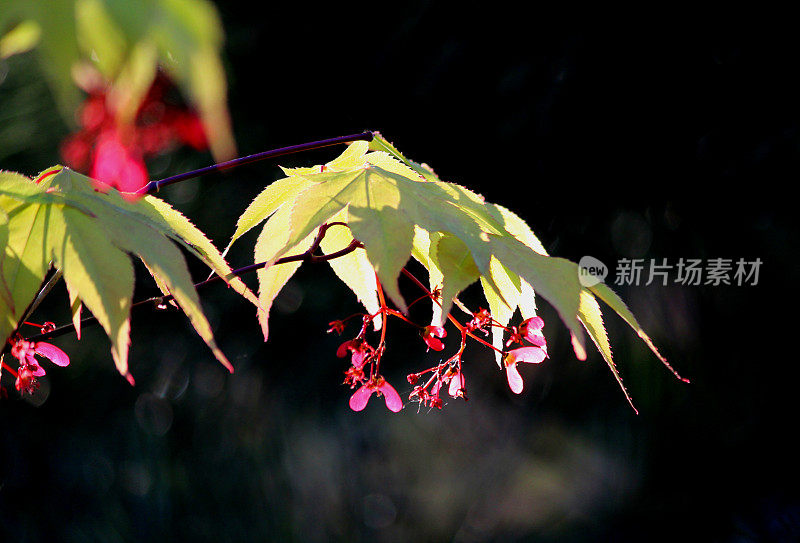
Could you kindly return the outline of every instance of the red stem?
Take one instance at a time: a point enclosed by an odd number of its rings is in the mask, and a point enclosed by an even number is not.
[[[3,368],[12,374],[13,377],[16,378],[18,377],[18,373],[13,368],[9,366],[4,362],[2,364],[2,368]]]
[[[470,332],[466,331],[466,328],[454,317],[450,314],[447,314],[448,320],[455,325],[458,330],[466,333],[469,337],[490,348],[502,354],[502,350],[496,348],[496,347]],[[405,267],[400,271],[409,278],[420,288],[430,296],[432,297],[432,293],[410,272]],[[436,301],[440,304],[440,302]]]

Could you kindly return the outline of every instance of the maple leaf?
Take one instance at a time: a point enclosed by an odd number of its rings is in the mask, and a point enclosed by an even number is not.
[[[63,273],[78,333],[81,306],[86,305],[110,337],[112,356],[119,371],[131,381],[128,363],[130,313],[134,284],[134,270],[130,255],[139,257],[153,276],[162,292],[171,295],[219,361],[232,372],[232,365],[216,345],[210,325],[203,313],[183,255],[173,242],[177,242],[223,277],[234,290],[257,305],[257,298],[238,277],[229,277],[232,271],[212,243],[180,213],[158,198],[149,196],[133,202],[125,200],[115,189],[105,194],[92,190],[92,180],[67,168],[55,167],[38,177],[38,183],[22,175],[8,172],[0,172],[0,241],[5,240],[5,248],[0,257],[0,334],[4,340],[15,330],[51,266]]]
[[[257,239],[255,247],[255,262],[275,261],[279,254],[304,252],[310,245],[314,236],[313,232],[287,246],[290,225],[289,220],[297,196],[313,183],[305,178],[321,171],[338,171],[356,165],[361,161],[366,148],[365,141],[355,145],[350,145],[340,157],[326,164],[309,168],[283,169],[288,176],[271,183],[256,197],[239,218],[235,232],[223,254],[245,233],[265,221],[267,221]],[[374,314],[379,308],[375,272],[363,249],[358,249],[342,257],[328,261],[336,274],[356,295],[370,313]],[[301,262],[293,262],[258,270],[259,294],[258,316],[265,339],[269,336],[268,319],[273,300],[300,266]],[[321,242],[322,249],[329,254],[348,246],[354,239],[348,228],[330,228]],[[348,222],[347,210],[343,209],[331,217],[329,222]],[[376,328],[381,327],[381,318],[377,317],[373,322]]]

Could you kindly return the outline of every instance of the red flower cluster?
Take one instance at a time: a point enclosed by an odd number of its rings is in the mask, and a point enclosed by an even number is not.
[[[168,95],[172,85],[166,77],[159,74],[138,110],[133,123],[125,126],[119,122],[114,112],[109,109],[109,101],[105,88],[92,90],[81,108],[78,119],[81,129],[64,140],[61,149],[62,158],[69,167],[88,174],[97,182],[97,188],[104,191],[113,186],[124,193],[134,192],[146,184],[148,177],[144,159],[162,152],[182,143],[200,150],[207,148],[207,141],[200,121],[196,114],[168,99]]]
[[[384,397],[387,408],[393,412],[399,412],[403,407],[403,402],[396,390],[378,372],[380,359],[384,348],[373,348],[364,338],[367,329],[378,314],[363,316],[361,329],[356,337],[341,344],[338,348],[336,354],[340,358],[345,358],[349,352],[351,361],[350,367],[346,370],[344,384],[348,384],[352,388],[361,385],[350,398],[349,405],[355,411],[360,411],[364,409],[373,393]],[[341,334],[345,326],[344,321],[339,320],[330,322],[328,332],[335,332]],[[365,371],[367,364],[369,368]]]
[[[513,393],[520,394],[524,386],[523,380],[517,368],[518,363],[541,363],[547,356],[547,343],[542,331],[545,322],[539,317],[528,318],[518,326],[507,326],[495,320],[487,309],[481,309],[471,314],[471,319],[462,325],[453,316],[447,316],[460,332],[460,346],[457,352],[448,359],[420,372],[409,374],[407,379],[412,389],[407,399],[422,406],[441,409],[445,405],[440,392],[445,389],[451,397],[467,399],[466,380],[462,368],[462,358],[468,338],[475,340],[503,355],[504,366],[509,386]],[[345,373],[344,383],[353,388],[359,387],[351,396],[349,404],[354,411],[364,410],[373,392],[385,398],[386,405],[393,413],[403,409],[403,403],[395,388],[390,385],[380,373],[379,366],[385,347],[386,326],[388,319],[383,320],[380,342],[376,348],[370,345],[365,336],[369,327],[377,316],[395,317],[419,329],[421,338],[429,350],[442,351],[446,347],[441,338],[447,337],[447,333],[443,326],[435,325],[422,326],[414,323],[404,314],[388,308],[380,295],[382,308],[374,314],[357,313],[344,319],[330,322],[328,332],[343,333],[347,321],[355,317],[361,317],[362,325],[355,337],[340,344],[336,353],[339,358],[350,357],[350,364]],[[499,327],[510,334],[503,350],[478,337],[488,335],[493,327]],[[428,291],[422,299],[427,297],[435,299],[436,294]]]
[[[460,397],[466,399],[466,387],[465,378],[461,370],[461,362],[460,358],[463,348],[454,357],[434,367],[419,373],[408,375],[407,379],[412,386],[417,383],[420,377],[430,371],[432,375],[424,384],[415,386],[408,399],[430,407],[441,409],[444,403],[440,396],[440,390],[448,384],[448,394],[453,398]]]

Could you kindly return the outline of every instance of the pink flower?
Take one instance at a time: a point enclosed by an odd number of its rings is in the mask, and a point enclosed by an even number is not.
[[[466,324],[467,331],[481,330],[492,323],[492,318],[490,312],[483,308],[481,308],[473,314],[473,318]]]
[[[383,395],[388,409],[393,412],[399,412],[403,407],[402,401],[396,390],[381,376],[375,376],[369,380],[366,384],[359,388],[351,397],[349,403],[351,409],[355,411],[360,411],[365,408],[372,394],[377,392],[379,396]]]
[[[15,385],[18,392],[32,394],[38,389],[39,384],[36,378],[36,372],[32,370],[30,366],[26,365],[21,365],[18,370]],[[42,371],[41,375],[43,375]]]
[[[345,379],[343,383],[349,385],[353,388],[359,383],[363,382],[365,378],[364,372],[362,367],[352,366],[345,371]]]
[[[547,357],[546,353],[541,347],[524,347],[512,350],[505,357],[504,362],[506,369],[507,379],[511,390],[516,394],[520,394],[523,389],[523,380],[516,367],[517,363],[521,362],[530,363],[540,363]]]
[[[541,317],[535,316],[522,322],[519,327],[519,332],[522,337],[534,345],[546,349],[546,340],[541,331],[544,325],[544,321]]]
[[[32,393],[38,388],[37,377],[45,376],[46,372],[39,364],[35,357],[36,353],[47,358],[56,365],[64,367],[68,365],[70,361],[68,355],[58,347],[45,342],[30,342],[22,339],[12,340],[11,354],[20,361],[15,384],[18,391]]]
[[[438,399],[439,397],[439,392],[444,385],[449,383],[448,392],[451,397],[456,398],[461,397],[466,399],[465,379],[462,372],[454,366],[447,370],[442,377],[436,379],[431,388],[430,397]]]
[[[367,356],[373,352],[373,348],[362,339],[357,338],[343,343],[338,348],[336,353],[337,357],[341,358],[345,357],[348,351],[352,352],[351,361],[353,367],[360,369],[364,366]]]
[[[442,341],[438,339],[446,336],[446,330],[440,326],[425,326],[423,333],[423,339],[428,346],[428,348],[436,351],[440,351],[444,349],[444,345]]]

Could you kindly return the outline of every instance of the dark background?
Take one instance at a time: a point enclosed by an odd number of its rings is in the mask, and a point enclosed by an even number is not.
[[[544,365],[523,369],[527,390],[515,397],[486,349],[468,346],[465,368],[470,401],[450,401],[441,412],[413,408],[392,415],[375,398],[362,414],[348,409],[349,388],[340,385],[345,363],[334,355],[340,339],[325,333],[327,322],[358,310],[352,296],[325,265],[301,270],[278,299],[271,321],[272,338],[262,343],[251,306],[220,287],[202,293],[218,342],[237,368],[230,376],[217,363],[181,315],[167,311],[134,315],[130,365],[138,383],[133,389],[115,372],[102,331],[87,328],[81,341],[66,337],[56,342],[73,357],[70,369],[49,371],[41,395],[22,401],[5,376],[9,398],[0,404],[0,539],[12,541],[158,540],[237,541],[797,541],[800,537],[796,425],[797,226],[794,190],[800,167],[799,36],[790,28],[705,18],[605,14],[582,23],[544,13],[524,14],[497,5],[414,3],[400,7],[272,5],[261,14],[244,5],[221,5],[234,127],[240,154],[372,129],[379,130],[409,157],[430,164],[443,179],[463,184],[525,217],[551,254],[576,260],[589,254],[614,267],[623,258],[763,260],[758,285],[698,286],[667,285],[616,287],[661,350],[691,384],[677,382],[612,311],[605,316],[617,364],[641,414],[635,416],[598,353],[575,361],[565,329],[546,302],[539,300],[551,356]],[[0,167],[32,174],[58,161],[58,142],[68,133],[27,55],[0,65]],[[239,214],[264,186],[281,175],[276,165],[307,165],[331,160],[341,149],[329,149],[258,164],[169,188],[161,193],[223,247]],[[393,322],[383,369],[402,394],[405,375],[436,362],[413,331]],[[184,149],[149,163],[154,179],[209,164],[209,156]],[[40,312],[41,320],[68,321],[66,295],[60,289]],[[251,263],[252,234],[229,253],[233,267]],[[477,307],[480,293],[469,289],[463,299]],[[141,296],[153,286],[141,273]]]

